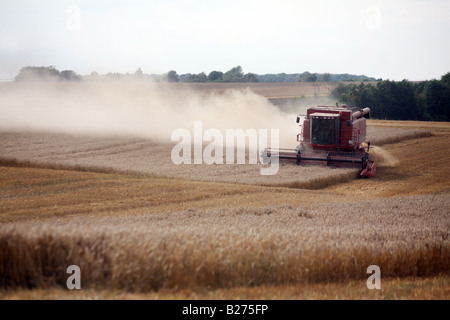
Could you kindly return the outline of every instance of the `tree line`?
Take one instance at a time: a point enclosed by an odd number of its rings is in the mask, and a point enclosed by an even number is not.
[[[67,70],[61,71],[57,70],[54,66],[46,67],[40,67],[28,66],[21,68],[19,73],[15,78],[16,81],[80,81],[82,77],[71,70]]]
[[[90,80],[99,81],[103,80],[107,81],[134,80],[162,81],[173,82],[203,82],[218,83],[222,82],[226,83],[235,82],[345,82],[356,82],[381,81],[381,79],[377,79],[361,75],[362,76],[348,74],[312,73],[308,72],[289,74],[284,73],[259,75],[254,73],[244,73],[241,66],[237,66],[225,72],[215,70],[207,74],[203,72],[196,74],[189,73],[179,75],[174,69],[164,74],[145,74],[140,68],[134,73],[129,74],[113,73],[112,72],[102,75],[94,71],[90,75],[82,76],[71,70],[58,71],[54,66],[44,67],[27,66],[22,68],[16,78],[17,81],[69,81]]]
[[[137,80],[159,81],[174,82],[259,82],[257,75],[253,73],[244,73],[241,66],[235,67],[226,72],[216,71],[212,71],[207,76],[204,72],[197,74],[187,74],[179,75],[174,69],[165,74],[160,75],[156,74],[144,74],[140,67],[134,74],[109,73],[101,75],[94,71],[90,75],[84,76],[79,75],[71,70],[59,71],[54,66],[44,67],[28,66],[21,68],[19,73],[15,78],[16,81],[78,81],[83,80],[104,81]]]
[[[259,82],[371,82],[380,81],[383,79],[377,79],[363,75],[342,74],[320,73],[311,73],[307,71],[306,72],[300,73],[288,74],[284,73],[272,74],[258,75]]]
[[[412,82],[405,80],[399,82],[386,80],[373,84],[341,84],[332,91],[331,96],[340,102],[346,104],[350,107],[371,107],[371,116],[378,119],[401,120],[449,121],[450,121],[450,71],[439,80],[435,80],[419,82]]]
[[[271,74],[257,75],[259,74],[250,73],[244,74],[241,67],[238,66],[224,73],[220,71],[212,71],[207,75],[203,72],[199,74],[185,74],[178,76],[174,70],[169,75],[170,81],[195,82],[277,82],[275,83],[284,82],[362,82],[371,82],[380,81],[383,79],[377,79],[363,75],[319,73],[311,73],[307,71],[302,73],[287,74],[285,73]]]
[[[224,82],[228,83],[233,82],[259,82],[258,76],[253,73],[248,73],[244,74],[241,66],[237,66],[224,73],[220,71],[211,71],[208,75],[204,72],[197,74],[185,74],[178,76],[175,71],[169,72],[168,76],[171,81],[194,82],[211,82],[215,83]]]

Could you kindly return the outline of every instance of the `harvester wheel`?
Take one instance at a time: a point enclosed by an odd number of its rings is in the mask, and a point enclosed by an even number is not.
[[[297,157],[296,161],[298,167],[299,166],[301,162],[301,152],[300,147],[297,152]]]

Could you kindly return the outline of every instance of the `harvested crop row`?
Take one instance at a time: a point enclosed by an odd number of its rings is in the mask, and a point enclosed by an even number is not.
[[[368,141],[375,145],[379,146],[401,142],[407,140],[421,138],[429,137],[432,135],[430,130],[415,129],[389,128],[367,127],[367,133]]]
[[[281,185],[315,189],[355,179],[358,170],[350,169],[334,169],[326,167],[300,167],[290,164],[281,166],[277,174],[272,176],[264,176],[260,174],[261,165],[174,165],[171,158],[172,145],[166,145],[156,144],[148,140],[128,137],[83,136],[62,134],[44,133],[28,133],[0,132],[0,138],[2,142],[1,155],[2,165],[22,165],[62,169],[69,169],[104,172],[109,172],[113,170],[125,172],[137,172],[146,174],[195,180],[263,185]],[[375,145],[381,145],[389,141],[398,141],[428,134],[430,131],[375,128],[369,128],[369,137]]]

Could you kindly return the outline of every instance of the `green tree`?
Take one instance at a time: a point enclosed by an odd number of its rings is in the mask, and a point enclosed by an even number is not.
[[[256,74],[252,73],[248,73],[244,75],[243,80],[245,82],[259,82],[258,76]]]
[[[419,111],[418,105],[412,84],[406,80],[401,81],[393,83],[393,95],[395,99],[396,104],[393,109],[397,108],[396,109],[396,114],[394,117],[395,120],[401,120],[405,119],[408,120],[419,120],[420,116],[422,116]]]
[[[224,73],[219,71],[211,71],[208,76],[208,80],[212,82],[222,81]]]
[[[177,72],[173,70],[172,70],[167,73],[167,77],[166,77],[169,82],[178,82],[179,80],[179,78]]]
[[[317,76],[314,74],[309,73],[311,72],[306,71],[299,76],[298,81],[301,82],[316,82],[317,80]]]
[[[207,82],[208,80],[208,78],[205,72],[202,72],[198,74],[197,77],[197,81],[200,82]]]
[[[400,82],[384,81],[380,82],[376,85],[360,83],[359,85],[355,84],[351,84],[347,85],[341,84],[333,90],[331,96],[341,102],[346,104],[350,107],[370,107],[373,118],[382,118],[396,120],[419,120],[425,118],[425,114],[423,104],[419,103],[418,97],[415,91],[415,87],[409,82],[405,80]]]
[[[198,74],[193,74],[188,77],[186,81],[189,82],[207,82],[208,80],[208,79],[207,75],[203,72],[202,72]]]
[[[372,84],[364,85],[361,82],[360,89],[358,105],[363,108],[367,107],[371,108],[371,113],[373,117],[378,117],[379,110],[378,109],[378,95],[376,89]]]
[[[317,76],[314,74],[312,74],[308,76],[305,81],[308,82],[316,82],[317,80]]]
[[[60,78],[60,73],[55,67],[51,66],[47,67],[42,67],[28,66],[22,68],[14,80],[19,81],[58,81]]]
[[[243,82],[244,76],[241,66],[237,66],[226,72],[223,76],[223,81],[226,82]]]
[[[81,80],[81,77],[74,72],[75,71],[69,70],[65,70],[61,72],[60,73],[60,78],[65,81],[77,81]]]
[[[430,81],[425,89],[426,93],[426,105],[427,111],[431,116],[432,119],[436,121],[450,121],[450,88],[441,81]]]
[[[341,101],[343,100],[342,97],[346,92],[347,90],[347,86],[344,84],[340,83],[336,88],[332,90],[331,95],[333,98],[338,100]]]
[[[331,75],[330,73],[326,73],[321,76],[323,82],[330,82],[331,80]]]
[[[450,72],[442,76],[441,81],[444,84],[450,87]]]

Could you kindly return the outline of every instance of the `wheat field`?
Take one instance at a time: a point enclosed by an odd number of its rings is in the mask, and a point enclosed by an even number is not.
[[[137,292],[145,292],[171,288],[228,288],[248,286],[345,281],[365,278],[365,267],[375,264],[381,267],[384,277],[422,277],[438,275],[449,269],[450,258],[448,232],[450,198],[446,195],[405,197],[356,203],[326,204],[310,206],[271,206],[267,207],[206,210],[201,209],[162,214],[89,217],[58,218],[47,221],[31,221],[1,225],[0,230],[0,263],[2,274],[1,287],[22,287],[63,286],[65,282],[64,266],[75,264],[86,271],[83,275],[84,286],[88,288],[109,288]]]
[[[368,140],[372,142],[372,157],[377,161],[377,173],[374,179],[356,179],[357,170],[289,165],[283,165],[276,176],[263,177],[258,173],[262,165],[234,165],[226,166],[188,165],[175,166],[170,160],[171,145],[129,135],[74,134],[1,129],[0,138],[0,299],[32,298],[105,299],[113,298],[276,299],[317,298],[450,299],[449,274],[450,174],[445,170],[450,154],[450,126],[446,123],[408,122],[369,120]],[[76,293],[65,290],[66,268],[74,264],[81,267],[83,291]],[[366,270],[369,265],[379,265],[382,271],[382,290],[377,293],[366,289]]]
[[[67,276],[65,272],[66,265],[77,264],[83,271],[83,289],[97,291],[124,292],[149,295],[159,292],[170,292],[169,296],[177,296],[178,292],[242,292],[253,297],[252,288],[267,288],[259,296],[298,286],[332,283],[364,282],[367,265],[379,265],[388,279],[444,277],[440,281],[446,283],[449,269],[449,178],[439,177],[439,169],[431,167],[425,172],[411,172],[400,164],[404,163],[402,146],[411,151],[418,142],[441,151],[429,162],[444,161],[448,149],[440,148],[442,141],[447,141],[448,130],[435,128],[434,134],[382,146],[399,160],[399,165],[392,167],[380,165],[378,177],[368,180],[351,180],[308,189],[260,186],[250,184],[198,181],[149,175],[142,172],[117,172],[112,169],[104,169],[103,173],[91,172],[96,169],[78,162],[79,168],[43,162],[33,162],[31,158],[9,163],[5,160],[0,168],[0,253],[1,287],[6,298],[21,288],[50,289],[63,287]],[[427,190],[427,178],[433,180],[432,191]],[[403,175],[401,179],[392,176],[394,170]],[[359,193],[354,191],[362,184],[367,186]],[[396,196],[391,192],[394,188],[401,193]],[[415,193],[408,188],[413,181]],[[26,134],[21,134],[28,142],[31,138]],[[441,291],[448,298],[448,288]],[[42,149],[45,138],[37,146]],[[423,162],[414,166],[427,165]]]

